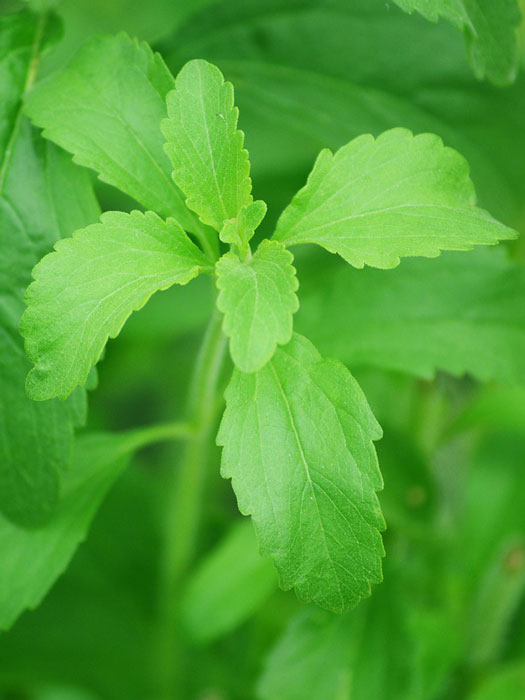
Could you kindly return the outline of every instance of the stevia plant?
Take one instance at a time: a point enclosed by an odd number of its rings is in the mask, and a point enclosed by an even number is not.
[[[189,558],[196,517],[186,502],[199,497],[207,444],[213,432],[226,340],[234,369],[225,393],[226,406],[216,441],[223,448],[221,474],[232,482],[241,513],[253,518],[261,552],[271,557],[283,589],[294,588],[300,598],[339,613],[354,607],[382,579],[381,564],[384,551],[380,533],[385,525],[376,494],[383,486],[373,443],[383,434],[358,383],[342,362],[323,357],[309,340],[292,330],[301,295],[291,247],[315,243],[355,267],[395,268],[407,256],[437,257],[442,250],[461,251],[515,237],[515,233],[478,207],[466,160],[431,133],[414,134],[403,128],[357,137],[335,152],[321,150],[306,183],[280,215],[274,234],[262,240],[257,231],[266,214],[266,203],[253,197],[249,160],[231,86],[212,63],[193,59],[173,78],[158,54],[124,35],[97,38],[86,45],[65,71],[36,85],[26,97],[25,112],[45,137],[73,154],[76,163],[96,170],[101,179],[136,199],[146,211],[107,212],[96,222],[63,239],[36,265],[21,326],[28,354],[34,365],[27,378],[27,394],[36,401],[67,398],[88,380],[109,338],[115,338],[132,312],[143,307],[154,292],[189,283],[200,274],[215,278],[216,304],[196,363],[187,417],[188,434],[182,461],[173,528],[181,537],[171,562],[173,587]],[[97,70],[105,76],[93,84]]]

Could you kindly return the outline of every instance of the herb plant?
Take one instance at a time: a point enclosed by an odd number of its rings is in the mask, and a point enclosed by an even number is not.
[[[94,35],[57,71],[37,80],[39,64],[52,59],[61,24],[53,12],[23,10],[0,18],[0,88],[2,95],[0,198],[2,321],[0,372],[2,379],[0,466],[0,628],[8,629],[24,610],[37,606],[69,563],[106,493],[136,452],[162,441],[178,443],[167,478],[153,630],[137,633],[153,639],[148,679],[114,685],[72,676],[73,684],[110,698],[255,697],[251,690],[232,689],[217,697],[184,676],[192,644],[210,644],[255,614],[271,594],[298,612],[268,655],[254,692],[263,700],[510,698],[523,679],[522,666],[510,667],[492,695],[474,695],[475,681],[450,681],[465,643],[476,659],[473,667],[488,668],[518,607],[523,584],[522,510],[511,495],[519,490],[515,454],[523,447],[522,389],[504,389],[506,443],[488,431],[475,471],[473,493],[466,492],[458,538],[449,544],[440,529],[451,515],[446,504],[437,516],[439,489],[425,462],[448,442],[454,460],[468,459],[458,435],[494,422],[500,412],[491,393],[455,400],[430,380],[437,371],[519,386],[525,378],[525,273],[518,255],[511,259],[500,242],[515,241],[520,222],[503,210],[503,224],[478,205],[467,161],[425,117],[402,120],[401,97],[390,101],[397,127],[370,116],[371,127],[321,149],[304,183],[279,214],[280,174],[290,168],[277,121],[255,149],[271,166],[268,202],[254,198],[249,155],[234,99],[234,84],[263,91],[267,77],[249,54],[227,81],[214,62],[185,56],[182,29],[174,76],[159,53],[125,33]],[[134,312],[163,298],[159,329],[176,338],[185,322],[192,332],[207,323],[198,351],[178,345],[158,367],[142,333],[133,350],[158,378],[191,375],[180,420],[114,432],[90,431],[73,440],[74,429],[86,421],[86,390],[97,387],[96,365]],[[465,33],[473,75],[502,87],[517,79],[519,55],[515,34],[521,18],[515,2],[394,1],[403,10],[435,22],[440,16]],[[472,619],[488,621],[471,646],[457,635],[448,650],[443,642],[455,608],[442,580],[467,551],[466,597],[487,556],[471,530],[494,489],[502,492],[485,512],[511,580],[494,564],[473,599]],[[214,442],[221,450],[220,475],[230,482],[243,520],[230,515],[223,539],[208,535],[215,544],[195,569],[215,461]],[[326,118],[314,107],[301,124],[300,98],[279,96],[285,129],[289,99],[295,111],[291,122],[301,133]],[[145,479],[123,517],[140,520],[151,487]],[[122,207],[98,207],[89,170],[105,184],[100,193]],[[211,28],[229,26],[231,7],[210,12]],[[475,161],[492,192],[493,174],[481,147]],[[292,68],[279,78],[299,92],[312,73],[293,80]],[[382,533],[390,522],[404,534],[385,548]],[[249,25],[261,4],[254,0],[238,16]],[[392,7],[394,20],[411,29],[414,18]],[[488,454],[506,465],[497,484]],[[275,638],[273,619],[254,636]],[[373,665],[387,658],[395,681]],[[383,432],[367,398],[388,424],[377,454]],[[185,31],[205,32],[202,14]],[[379,114],[390,99],[378,94],[373,112]],[[414,543],[431,532],[423,556]],[[34,698],[46,698],[37,672]],[[359,383],[348,367],[366,367]],[[325,3],[311,2],[308,11],[325,12]],[[496,539],[507,507],[505,537]],[[322,82],[328,96],[335,77]],[[276,584],[299,599],[275,592]]]

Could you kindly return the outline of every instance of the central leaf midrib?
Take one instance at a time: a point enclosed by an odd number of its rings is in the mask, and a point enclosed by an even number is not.
[[[305,471],[307,480],[317,512],[322,535],[322,539],[327,558],[330,563],[338,590],[342,609],[345,605],[340,582],[336,571],[335,564],[331,555],[326,538],[326,535],[316,494],[314,489],[309,467],[295,423],[289,402],[272,361],[269,365],[274,377],[275,382],[278,388],[284,404],[299,452]]]

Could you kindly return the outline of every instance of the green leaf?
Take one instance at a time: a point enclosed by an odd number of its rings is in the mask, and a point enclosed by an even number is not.
[[[525,665],[522,660],[501,666],[485,677],[473,693],[468,696],[469,700],[513,700],[521,700],[525,693]]]
[[[459,376],[467,372],[483,381],[525,382],[525,267],[521,263],[509,260],[501,249],[480,249],[467,255],[449,253],[436,260],[409,260],[395,270],[386,272],[370,269],[354,271],[336,261],[320,261],[317,257],[299,270],[302,282],[301,306],[296,322],[298,330],[311,336],[322,352],[334,355],[350,366],[371,366],[400,371],[423,378],[432,378],[439,369]]]
[[[277,585],[275,570],[271,562],[259,555],[257,543],[252,523],[244,520],[233,527],[228,533],[200,564],[188,583],[181,604],[181,618],[185,628],[193,640],[200,642],[208,642],[230,632],[252,615],[264,601]]]
[[[74,426],[84,420],[86,405],[84,392],[80,389],[67,402],[57,401],[37,405],[26,396],[25,378],[30,367],[18,328],[24,308],[22,294],[30,279],[30,271],[39,258],[63,235],[96,219],[99,211],[87,174],[73,164],[66,154],[39,138],[21,112],[22,93],[35,74],[40,54],[54,39],[58,29],[54,20],[47,22],[25,11],[0,18],[0,180],[0,402],[0,509],[9,519],[28,527],[40,525],[50,517],[59,499],[62,473],[69,467]]]
[[[167,140],[165,149],[174,167],[173,178],[186,196],[186,205],[198,214],[202,222],[221,232],[224,221],[236,217],[241,208],[252,202],[248,152],[243,148],[244,134],[237,129],[238,110],[234,105],[233,86],[224,79],[219,69],[203,60],[195,60],[186,64],[176,78],[175,89],[167,95],[168,118],[162,122],[162,131]]]
[[[262,700],[303,700],[307,698],[311,700],[347,700],[351,698],[350,692],[352,640],[362,639],[363,611],[361,607],[352,613],[338,616],[314,608],[304,611],[294,617],[284,634],[270,654],[258,686],[258,697]]]
[[[520,117],[525,111],[525,74],[518,77],[516,84],[503,91],[475,79],[465,60],[465,52],[459,33],[445,20],[434,25],[419,17],[412,17],[380,0],[332,0],[328,3],[299,0],[248,0],[242,4],[218,3],[188,20],[163,47],[163,55],[174,70],[196,55],[216,63],[235,86],[236,99],[248,138],[258,194],[267,201],[270,210],[281,211],[304,180],[321,147],[337,148],[363,133],[377,134],[401,124],[416,133],[433,132],[468,159],[481,206],[509,225],[520,217],[525,196],[525,180],[520,165],[525,159],[525,121]]]
[[[258,200],[241,208],[241,209],[236,217],[225,221],[223,227],[220,232],[220,239],[225,243],[235,245],[244,257],[248,254],[249,248],[249,243],[255,231],[263,220],[267,210],[266,204],[262,200]]]
[[[274,237],[290,245],[300,243],[316,243],[341,256],[355,267],[362,268],[365,264],[382,268],[396,267],[403,256],[437,257],[441,250],[468,250],[477,244],[493,245],[502,239],[514,238],[516,234],[475,206],[475,192],[469,177],[467,162],[456,152],[444,146],[439,137],[428,133],[415,136],[406,129],[391,129],[375,139],[369,135],[360,136],[338,150],[335,155],[328,149],[321,151],[307,182],[280,217]]]
[[[90,523],[104,495],[125,466],[129,455],[136,445],[134,439],[128,435],[116,436],[100,434],[82,437],[77,441],[73,465],[64,478],[63,496],[52,519],[44,526],[37,530],[26,530],[10,523],[0,515],[0,549],[2,553],[0,560],[0,629],[7,629],[24,610],[38,605],[56,579],[66,567],[76,548],[85,536]]]
[[[165,95],[174,85],[174,79],[158,54],[154,54],[147,44],[132,40],[123,33],[113,37],[95,37],[82,47],[66,69],[36,86],[26,100],[26,111],[35,124],[44,129],[43,135],[74,154],[75,162],[95,170],[103,181],[115,186],[161,216],[174,216],[184,228],[197,233],[202,227],[184,204],[183,196],[171,179],[169,162],[163,150],[163,141],[159,126],[161,119],[166,115]]]
[[[230,351],[235,364],[242,372],[253,372],[261,369],[272,356],[278,344],[282,345],[288,343],[292,337],[293,323],[292,318],[299,305],[295,292],[298,286],[292,255],[281,243],[265,240],[260,245],[252,258],[242,263],[233,252],[225,254],[216,265],[218,287],[220,291],[217,301],[218,308],[225,314],[223,330],[230,339]]]
[[[254,374],[243,374],[236,369],[226,393],[227,405],[217,440],[223,446],[222,475],[231,479],[242,514],[252,515],[263,555],[271,554],[284,589],[295,587],[300,598],[338,612],[351,608],[370,593],[370,584],[381,581],[381,560],[383,549],[379,532],[384,524],[375,492],[383,486],[372,441],[381,438],[381,431],[357,383],[343,365],[336,361],[323,359],[309,341],[296,334],[288,345],[279,349],[265,368]]]
[[[499,85],[511,83],[516,77],[519,61],[517,29],[521,21],[521,16],[516,0],[394,0],[406,12],[411,13],[415,10],[432,22],[437,22],[440,17],[445,18],[465,34],[469,56],[475,75],[480,79],[486,78]]]
[[[385,700],[417,700],[424,697],[431,697],[426,686],[422,690],[421,659],[415,652],[415,637],[409,626],[410,604],[398,585],[394,570],[390,570],[383,586],[375,592],[373,597],[357,609],[343,615],[335,615],[311,608],[298,614],[291,622],[284,634],[270,654],[258,686],[260,700],[328,700],[358,700],[371,698]],[[413,609],[418,604],[410,601]]]
[[[34,269],[35,280],[26,292],[27,308],[20,327],[26,339],[26,350],[35,365],[28,376],[27,388],[32,399],[41,400],[58,396],[64,399],[77,385],[85,382],[91,368],[99,359],[108,338],[116,336],[131,313],[144,305],[155,291],[165,289],[176,283],[185,285],[202,270],[210,269],[210,263],[172,218],[164,222],[155,213],[134,211],[130,214],[119,212],[108,212],[102,215],[100,223],[76,232],[73,237],[58,243],[54,252],[44,258]]]

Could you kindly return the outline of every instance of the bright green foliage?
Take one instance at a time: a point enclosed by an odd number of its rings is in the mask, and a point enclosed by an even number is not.
[[[181,613],[184,626],[192,639],[201,642],[208,642],[230,632],[249,617],[264,601],[277,585],[275,570],[270,561],[260,556],[252,522],[243,521],[234,526],[227,535],[200,565],[198,569],[190,579],[181,604]]]
[[[234,105],[233,86],[225,81],[218,68],[202,60],[188,62],[177,76],[175,90],[169,93],[167,98],[168,118],[162,122],[162,130],[167,140],[166,151],[174,167],[173,178],[186,196],[188,207],[197,213],[202,222],[220,231],[225,221],[237,216],[241,208],[251,203],[251,182],[249,174],[250,166],[247,151],[243,148],[244,134],[237,129],[238,109]]]
[[[476,244],[494,244],[501,240],[515,237],[515,233],[475,206],[475,193],[469,175],[467,162],[456,152],[444,146],[437,136],[429,134],[415,135],[404,129],[394,129],[384,133],[376,139],[369,135],[359,136],[334,154],[327,149],[321,152],[304,188],[296,195],[279,220],[274,238],[289,245],[300,243],[317,243],[333,253],[337,253],[355,267],[362,268],[365,264],[382,268],[394,268],[403,256],[435,257],[443,250],[469,250]]]
[[[409,260],[393,271],[364,270],[355,272],[335,260],[322,263],[317,259],[300,270],[302,282],[301,308],[297,318],[297,327],[314,341],[322,352],[338,357],[350,366],[371,366],[397,370],[420,377],[431,378],[438,369],[458,375],[468,373],[483,381],[525,382],[525,269],[522,263],[509,261],[501,250],[480,249],[469,254],[449,253],[436,260]]]
[[[185,206],[182,195],[171,179],[169,162],[163,151],[163,141],[159,126],[160,121],[166,114],[165,95],[174,85],[174,80],[159,55],[152,52],[148,45],[132,40],[123,34],[113,37],[98,37],[91,40],[83,47],[64,71],[38,85],[30,94],[26,102],[26,112],[35,124],[43,128],[45,136],[72,153],[76,162],[95,170],[102,180],[119,188],[146,207],[165,217],[174,216],[189,231],[197,231],[202,227]]]
[[[0,547],[2,554],[0,561],[0,630],[7,629],[23,610],[37,606],[50,587],[68,564],[76,548],[85,536],[90,523],[104,495],[125,466],[129,455],[135,444],[130,435],[116,436],[102,434],[83,437],[78,441],[72,466],[64,478],[63,497],[52,519],[44,526],[36,530],[26,530],[10,523],[0,515]]]
[[[100,223],[76,232],[73,237],[57,244],[54,252],[44,258],[34,270],[35,281],[26,292],[28,307],[20,327],[26,338],[26,350],[37,366],[28,374],[27,389],[33,399],[42,400],[57,396],[65,399],[78,384],[84,383],[92,366],[97,362],[108,339],[117,335],[131,312],[141,308],[155,291],[165,289],[175,283],[186,284],[202,270],[209,269],[210,263],[172,218],[165,222],[152,212],[144,214],[134,210],[131,214],[108,212],[102,215]]]
[[[468,159],[481,205],[505,223],[514,223],[521,214],[525,193],[522,163],[525,159],[525,121],[520,117],[525,111],[525,75],[521,74],[513,85],[501,91],[475,79],[465,60],[464,44],[455,29],[445,20],[432,24],[419,17],[406,14],[384,0],[312,0],[234,0],[195,14],[162,48],[169,66],[175,69],[196,55],[219,64],[235,85],[235,92],[248,142],[256,190],[275,214],[291,199],[321,148],[335,149],[364,133],[378,134],[393,127],[404,126],[416,133],[436,133]]]
[[[54,39],[58,29],[55,21],[43,22],[26,12],[0,19],[0,194],[0,510],[15,522],[28,526],[39,525],[49,518],[59,498],[61,474],[70,464],[73,427],[85,418],[85,395],[79,391],[67,402],[55,401],[37,405],[26,396],[25,377],[30,368],[18,329],[23,309],[23,290],[30,281],[31,268],[59,237],[96,219],[99,211],[86,173],[72,164],[68,156],[52,145],[39,142],[26,118],[21,115],[21,98],[24,90],[34,77],[39,55]]]
[[[265,203],[261,200],[257,200],[241,208],[237,216],[231,219],[225,221],[223,227],[220,232],[220,239],[225,243],[235,245],[243,257],[247,256],[249,249],[249,242],[266,214],[267,208]]]
[[[232,252],[223,256],[217,264],[217,285],[220,291],[217,301],[218,308],[224,313],[223,331],[230,339],[230,351],[235,364],[242,372],[253,372],[261,369],[272,356],[278,343],[282,345],[288,343],[292,337],[293,315],[299,306],[296,294],[298,283],[292,263],[293,256],[281,243],[265,240],[260,245],[251,259],[243,262]]]
[[[518,67],[518,53],[517,30],[521,17],[516,0],[394,0],[400,7],[410,13],[415,10],[431,21],[436,22],[441,17],[447,19],[465,34],[468,48],[469,58],[478,79],[486,78],[497,84],[507,84],[515,79]]]
[[[236,371],[226,392],[226,409],[217,440],[223,447],[222,476],[231,478],[241,512],[253,517],[263,554],[271,555],[279,573],[281,586],[285,589],[295,587],[300,598],[338,612],[351,608],[370,593],[370,584],[381,581],[381,560],[383,549],[379,532],[384,525],[375,492],[383,486],[372,441],[381,438],[381,429],[375,420],[357,383],[342,364],[322,358],[310,342],[296,334],[288,345],[278,349],[270,363],[259,372],[249,375]]]

